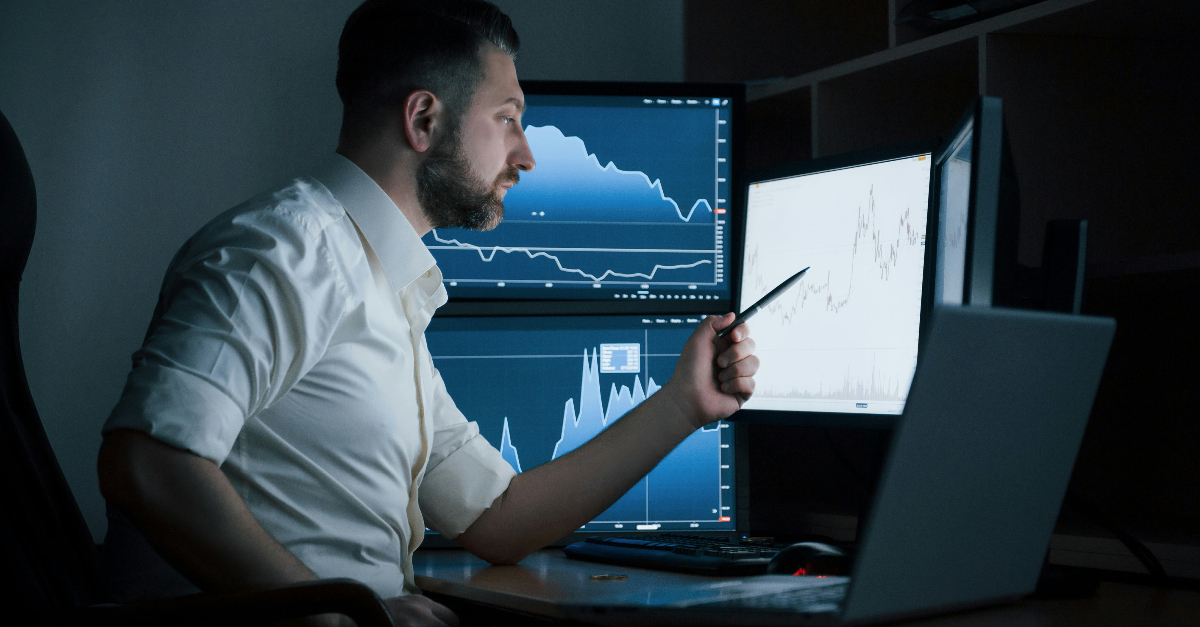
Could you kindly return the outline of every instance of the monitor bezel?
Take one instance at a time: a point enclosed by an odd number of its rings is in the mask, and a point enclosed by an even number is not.
[[[940,139],[926,139],[886,147],[840,154],[776,166],[748,173],[744,178],[742,199],[744,204],[740,212],[743,226],[748,218],[748,186],[757,183],[905,158],[922,154],[929,154],[931,170],[934,166],[933,159],[941,144]],[[742,409],[727,420],[736,424],[742,423],[805,426],[858,428],[891,430],[902,414],[839,413],[786,410]],[[934,274],[931,262],[930,232],[937,226],[937,206],[933,203],[934,181],[931,171],[927,216],[919,332],[922,339],[932,312],[925,296],[932,292]],[[750,303],[741,303],[739,293],[734,297],[739,311]],[[745,228],[738,249],[745,251]],[[740,273],[743,259],[739,258],[738,263],[740,291]]]
[[[605,299],[515,299],[508,297],[468,298],[452,297],[439,311],[439,315],[462,316],[653,314],[724,313],[733,309],[738,289],[737,281],[740,277],[742,212],[744,205],[743,163],[746,130],[745,105],[746,85],[741,83],[569,81],[522,80],[520,84],[525,95],[540,95],[677,97],[686,94],[715,96],[730,99],[730,123],[729,152],[731,160],[729,194],[725,216],[729,245],[726,278],[730,288],[730,298],[705,301],[661,300],[616,301]]]

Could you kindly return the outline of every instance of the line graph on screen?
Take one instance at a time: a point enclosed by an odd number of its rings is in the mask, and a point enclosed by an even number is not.
[[[761,362],[755,395],[745,406],[750,409],[781,409],[819,411],[898,411],[907,395],[916,357],[924,263],[924,241],[928,180],[928,161],[897,160],[801,178],[776,187],[752,191],[742,278],[742,303],[753,302],[796,269],[809,265],[814,269],[787,293],[762,311],[751,324]]]
[[[424,240],[437,259],[447,283],[468,286],[526,285],[585,286],[601,283],[653,283],[659,285],[716,285],[723,280],[723,219],[713,183],[717,152],[719,114],[714,111],[697,111],[671,119],[675,127],[661,130],[663,137],[678,135],[707,137],[708,151],[688,150],[650,163],[660,171],[645,171],[621,165],[648,152],[670,153],[673,142],[633,134],[620,144],[625,154],[601,155],[589,148],[585,134],[571,135],[569,115],[557,124],[531,125],[524,130],[537,164],[505,196],[505,220],[493,231],[481,232],[458,229],[434,229]],[[526,118],[538,118],[533,108]]]

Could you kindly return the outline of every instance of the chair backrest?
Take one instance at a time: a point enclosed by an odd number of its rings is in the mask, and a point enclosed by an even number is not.
[[[36,220],[36,198],[33,177],[22,148],[8,120],[0,112],[0,413],[0,543],[4,583],[0,588],[0,597],[6,616],[19,607],[61,608],[78,606],[95,601],[98,585],[95,545],[49,443],[30,394],[21,356],[18,329],[19,285],[32,244]]]

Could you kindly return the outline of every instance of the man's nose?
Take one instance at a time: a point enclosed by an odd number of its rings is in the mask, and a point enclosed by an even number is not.
[[[523,171],[530,171],[534,169],[536,165],[532,152],[523,129],[519,130],[519,142],[510,155],[509,162],[512,165]]]

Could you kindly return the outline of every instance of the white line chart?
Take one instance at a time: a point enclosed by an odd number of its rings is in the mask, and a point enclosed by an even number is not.
[[[491,263],[499,251],[507,254],[516,253],[524,253],[530,259],[544,257],[554,262],[560,272],[577,274],[594,282],[600,282],[611,276],[627,279],[639,278],[653,281],[660,270],[673,270],[694,268],[702,265],[714,263],[712,259],[702,259],[686,264],[655,264],[650,273],[624,273],[608,270],[598,275],[588,273],[581,269],[565,267],[558,257],[542,250],[524,247],[482,246],[461,242],[456,239],[442,239],[434,229],[432,233],[436,242],[458,248],[477,251],[482,262]],[[592,248],[572,249],[560,249],[556,250],[619,252],[638,252],[640,249],[596,249]],[[668,252],[692,252],[672,250]],[[705,253],[712,254],[712,250]]]
[[[901,412],[916,362],[924,262],[924,238],[929,179],[929,160],[914,157],[762,183],[750,190],[740,302],[752,302],[800,267],[814,268],[798,285],[763,310],[749,326],[760,347],[756,392],[745,408],[796,411],[888,413]]]

